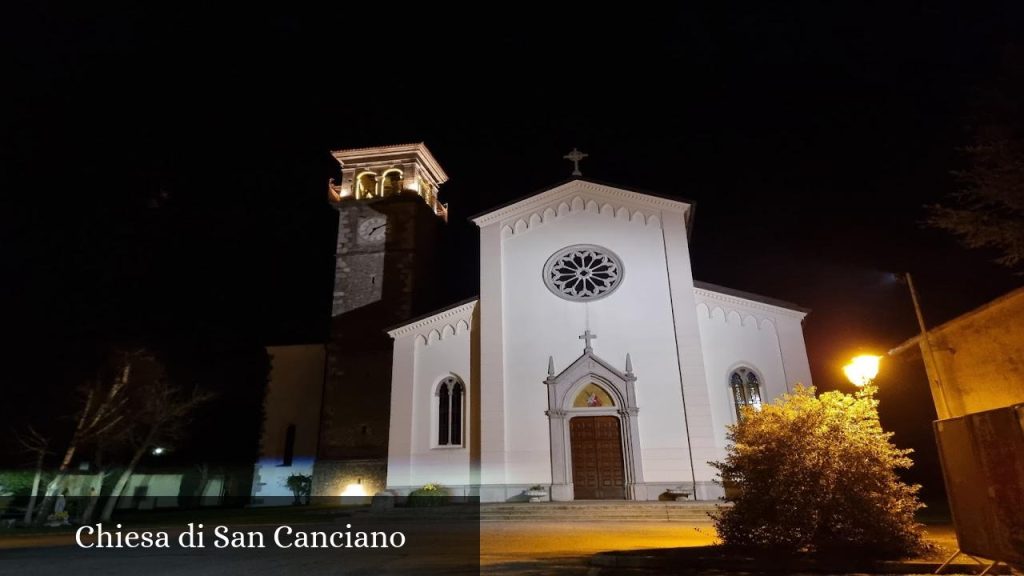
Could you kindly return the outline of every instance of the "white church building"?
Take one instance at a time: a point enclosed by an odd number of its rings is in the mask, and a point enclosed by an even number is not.
[[[389,330],[394,344],[386,487],[402,495],[431,482],[449,488],[454,494],[479,495],[484,502],[518,500],[531,486],[542,485],[552,500],[603,499],[655,500],[672,490],[685,490],[704,500],[722,495],[709,462],[725,457],[726,427],[739,419],[742,405],[758,406],[811,379],[802,331],[806,310],[786,303],[693,280],[688,238],[693,216],[693,204],[578,178],[472,218],[480,232],[480,296]]]

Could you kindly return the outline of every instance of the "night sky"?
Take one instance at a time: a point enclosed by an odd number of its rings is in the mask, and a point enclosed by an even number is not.
[[[979,93],[999,83],[1019,39],[1022,10],[1012,2],[947,5],[807,2],[628,12],[579,7],[574,13],[534,12],[520,5],[490,5],[454,20],[433,9],[387,12],[336,4],[322,12],[261,11],[252,4],[234,14],[177,6],[106,12],[88,4],[71,12],[30,6],[0,23],[6,61],[2,111],[3,198],[0,207],[0,297],[5,338],[0,419],[12,425],[52,416],[109,343],[139,342],[207,366],[188,369],[214,384],[262,344],[323,341],[328,329],[336,217],[326,202],[325,180],[337,173],[330,149],[425,141],[451,177],[440,193],[451,213],[443,267],[437,274],[449,302],[477,293],[477,231],[465,217],[568,178],[572,166],[560,157],[576,145],[591,156],[582,164],[586,176],[697,201],[691,251],[697,279],[788,300],[813,309],[804,327],[816,385],[847,389],[838,366],[858,349],[885,351],[915,334],[916,326],[906,286],[893,282],[892,272],[913,272],[929,324],[945,321],[1019,285],[1023,279],[991,263],[992,253],[964,249],[945,233],[923,228],[924,206],[955,190]],[[927,427],[927,388],[922,380],[882,385],[883,419],[898,430],[910,419]],[[217,417],[230,426],[230,410]]]

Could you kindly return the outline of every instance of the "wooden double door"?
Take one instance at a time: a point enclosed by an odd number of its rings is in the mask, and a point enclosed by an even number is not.
[[[574,498],[578,500],[625,499],[625,480],[621,430],[619,419],[613,416],[591,416],[587,417],[575,417],[570,420],[570,432],[572,463],[572,477],[574,489]]]

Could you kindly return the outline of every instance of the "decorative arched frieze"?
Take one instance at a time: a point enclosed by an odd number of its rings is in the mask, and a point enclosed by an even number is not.
[[[387,333],[393,338],[412,337],[416,344],[426,346],[460,334],[464,334],[471,331],[472,317],[478,301],[475,299],[442,311],[432,316],[426,317],[391,330]]]
[[[723,323],[749,329],[769,331],[777,336],[776,325],[773,319],[743,311],[710,304],[699,300],[696,305],[696,311],[698,318],[707,319],[713,322]]]
[[[640,210],[632,210],[625,206],[614,206],[609,203],[599,204],[596,200],[575,196],[568,202],[564,201],[546,206],[538,207],[535,211],[508,221],[502,227],[502,233],[505,237],[519,234],[567,215],[584,211],[589,213],[618,219],[645,227],[661,228],[661,220],[657,214]]]
[[[454,336],[463,334],[470,331],[469,323],[464,320],[460,320],[456,323],[452,324],[445,324],[439,328],[435,328],[421,334],[417,334],[416,341],[418,344],[429,345],[442,341]]]
[[[733,295],[708,289],[700,286],[694,286],[694,294],[699,302],[705,302],[710,307],[722,307],[728,310],[732,309],[744,311],[755,316],[760,320],[766,317],[803,319],[808,311],[804,309],[792,308]]]
[[[652,214],[673,213],[685,215],[691,210],[690,202],[661,197],[647,193],[634,191],[582,180],[575,180],[554,187],[514,203],[473,218],[473,222],[482,227],[498,222],[506,223],[521,216],[535,212],[542,213],[546,207],[558,206],[555,210],[561,216],[577,209],[593,210],[592,201],[599,207],[600,214],[605,214],[608,209],[614,209],[617,214],[620,207],[627,207],[622,216],[627,220],[631,219],[635,211],[639,210],[650,226],[649,218]],[[582,205],[576,201],[577,197],[582,201]],[[564,211],[560,205],[565,204]]]

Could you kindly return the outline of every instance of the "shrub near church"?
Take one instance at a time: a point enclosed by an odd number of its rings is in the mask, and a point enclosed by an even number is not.
[[[923,506],[915,496],[920,487],[899,481],[897,470],[911,467],[910,450],[896,448],[879,423],[874,389],[870,386],[854,395],[830,392],[816,396],[813,388],[800,387],[759,410],[745,408],[740,422],[729,429],[728,437],[731,443],[725,462],[713,463],[723,479],[737,487],[730,499],[735,506],[721,509],[715,521],[718,533],[727,545],[780,550],[821,552],[852,549],[862,556],[890,557],[914,554],[928,549],[921,525],[914,520],[914,513]]]

